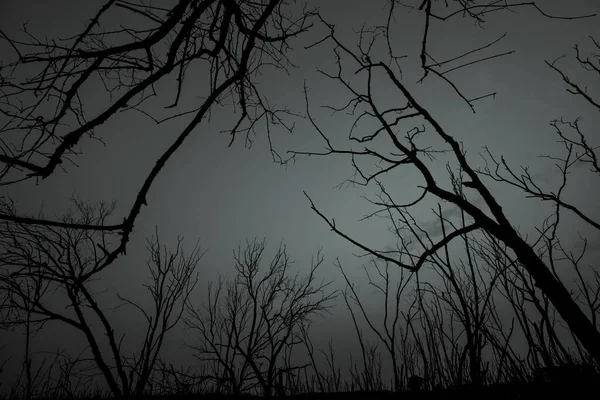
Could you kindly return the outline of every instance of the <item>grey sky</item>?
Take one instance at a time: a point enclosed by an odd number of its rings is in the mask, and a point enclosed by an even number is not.
[[[106,273],[101,286],[107,288],[106,304],[110,304],[113,291],[128,292],[135,297],[146,278],[144,242],[157,225],[163,242],[174,245],[177,235],[185,237],[185,246],[191,248],[197,239],[208,252],[200,263],[199,296],[206,283],[220,274],[232,274],[232,249],[247,239],[267,237],[270,256],[283,239],[296,268],[307,267],[313,254],[322,246],[326,261],[320,275],[342,288],[342,280],[332,261],[338,256],[354,281],[365,284],[360,268],[366,260],[351,256],[358,250],[331,232],[312,210],[302,192],[306,190],[320,210],[354,238],[381,249],[396,244],[385,220],[357,221],[373,209],[360,196],[373,196],[376,187],[333,189],[353,172],[349,160],[340,156],[302,157],[285,168],[272,162],[265,135],[256,135],[252,148],[246,149],[242,135],[228,148],[229,136],[219,132],[230,125],[228,109],[214,111],[209,124],[201,124],[169,162],[152,187],[128,248],[128,255],[118,260]],[[514,54],[458,71],[450,78],[471,97],[497,92],[496,98],[477,101],[474,115],[447,84],[433,77],[417,85],[422,21],[417,13],[400,12],[394,32],[398,52],[409,55],[402,63],[406,85],[444,127],[462,141],[473,164],[481,164],[478,154],[485,145],[496,155],[503,155],[514,167],[527,164],[551,186],[554,181],[550,163],[536,158],[539,154],[560,152],[550,120],[563,116],[568,119],[585,114],[584,123],[598,144],[599,119],[583,101],[568,94],[558,76],[543,63],[567,53],[563,66],[572,77],[586,78],[572,61],[574,43],[584,43],[589,35],[600,37],[600,17],[577,21],[548,20],[529,8],[521,8],[518,14],[502,13],[490,16],[484,31],[463,20],[433,25],[429,51],[441,61],[498,38],[506,31],[508,36],[484,55],[514,50]],[[39,184],[32,181],[0,189],[0,195],[10,194],[22,212],[36,212],[42,204],[47,215],[65,212],[65,199],[72,194],[92,201],[117,199],[119,205],[114,215],[117,222],[130,207],[141,184],[156,159],[182,127],[185,120],[155,127],[145,116],[131,112],[112,118],[96,132],[105,143],[86,141],[76,167],[70,165]],[[333,72],[330,41],[310,51],[302,48],[325,32],[320,27],[296,42],[292,61],[299,66],[288,75],[275,71],[260,78],[260,87],[273,104],[304,113],[303,80],[310,89],[311,110],[319,125],[342,145],[354,118],[331,114],[319,105],[342,105],[349,94],[314,70],[318,67]],[[103,1],[27,1],[3,0],[0,6],[0,27],[14,36],[22,21],[29,20],[29,29],[36,34],[51,37],[75,34]],[[351,28],[385,22],[384,1],[329,1],[310,2],[320,6],[324,18],[336,24],[350,47],[355,47],[357,38],[351,34]],[[537,200],[524,200],[522,194],[503,186],[489,184],[504,210],[524,234],[533,234],[551,209]],[[282,155],[288,150],[321,150],[324,144],[307,121],[298,120],[293,137],[278,129],[272,130],[274,145]],[[323,330],[316,345],[323,346],[331,335],[343,353],[354,346],[355,336],[344,334],[351,326],[342,304],[318,327]],[[579,169],[569,185],[570,196],[594,217],[600,216],[597,206],[598,186],[590,186],[587,171]],[[600,11],[600,2],[589,0],[560,1],[547,0],[538,3],[548,14],[586,14]],[[385,179],[393,192],[413,199],[419,180],[415,172],[407,168]],[[185,90],[186,101],[191,104],[206,86],[200,70],[188,77]],[[415,216],[435,232],[434,201],[428,201]],[[157,113],[172,101],[173,87],[159,87],[163,94],[148,105]],[[137,326],[127,315],[116,312],[117,325],[126,333]],[[93,115],[98,88],[88,86],[83,101]],[[564,228],[566,236],[586,229],[572,218]],[[167,347],[177,360],[180,337],[174,335]],[[443,177],[445,161],[442,157],[435,174]],[[392,102],[397,94],[390,92],[387,98]],[[598,245],[598,237],[588,237],[591,241]],[[10,51],[0,46],[0,55]]]

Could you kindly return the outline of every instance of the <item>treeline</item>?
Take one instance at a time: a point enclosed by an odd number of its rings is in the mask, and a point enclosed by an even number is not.
[[[145,316],[146,331],[133,354],[125,354],[120,345],[124,333],[111,323],[108,311],[101,309],[90,286],[79,284],[83,272],[99,277],[102,271],[93,269],[101,262],[102,252],[92,253],[93,238],[67,228],[32,231],[27,224],[12,232],[12,240],[4,240],[3,261],[22,266],[18,273],[3,274],[5,328],[25,328],[24,359],[18,379],[5,387],[8,398],[79,398],[95,390],[114,397],[186,395],[201,393],[272,396],[311,393],[408,391],[412,393],[481,390],[485,387],[519,388],[528,383],[586,388],[598,380],[593,360],[569,330],[564,328],[547,298],[524,273],[503,245],[486,236],[465,234],[459,259],[443,252],[418,272],[405,272],[375,259],[363,266],[368,297],[348,276],[339,261],[334,262],[347,286],[341,291],[331,289],[331,281],[318,280],[319,269],[325,262],[319,251],[310,265],[290,272],[291,261],[283,243],[270,258],[265,253],[266,241],[252,240],[234,251],[234,275],[199,287],[196,269],[203,255],[198,244],[187,256],[179,240],[174,252],[162,247],[157,235],[148,240],[150,285],[145,285],[154,302],[150,309],[119,295],[120,302]],[[86,337],[89,347],[77,357],[65,351],[43,361],[29,347],[42,324],[55,319],[74,327]],[[598,317],[597,309],[600,277],[598,271],[573,259],[561,262],[559,274],[592,319]],[[191,351],[197,362],[184,368],[169,362],[169,355],[160,353],[170,331],[178,326],[186,328],[193,339],[180,345],[181,351]],[[330,313],[345,313],[355,330],[353,339],[332,337],[327,348],[315,348],[312,338],[326,334],[327,322],[322,318]],[[341,365],[334,341],[354,341],[358,346],[350,355],[350,365]],[[51,309],[58,296],[68,301],[63,311]],[[101,213],[105,211],[79,206],[80,212]]]

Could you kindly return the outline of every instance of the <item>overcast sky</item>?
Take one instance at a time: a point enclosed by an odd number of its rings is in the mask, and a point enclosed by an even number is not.
[[[241,139],[228,148],[229,136],[219,132],[231,123],[227,109],[213,112],[210,123],[200,125],[168,163],[150,191],[147,204],[138,219],[127,253],[106,272],[106,287],[136,296],[146,277],[144,242],[157,225],[162,240],[173,245],[178,234],[185,237],[185,246],[190,248],[198,240],[207,253],[200,263],[201,289],[219,273],[232,273],[232,250],[241,242],[255,237],[268,239],[269,257],[282,239],[298,268],[307,267],[313,254],[322,246],[326,260],[320,275],[342,287],[339,273],[332,264],[338,256],[355,281],[365,283],[359,267],[366,261],[351,256],[358,250],[334,234],[312,210],[302,191],[306,191],[325,215],[336,220],[338,226],[355,238],[382,249],[396,244],[385,220],[357,221],[373,209],[360,196],[376,194],[376,188],[333,188],[353,173],[348,157],[302,157],[285,168],[272,161],[265,135],[258,134],[249,150]],[[573,44],[585,42],[590,35],[600,38],[600,17],[574,21],[549,20],[530,8],[521,8],[518,13],[493,13],[482,30],[466,20],[432,24],[429,49],[438,59],[448,59],[508,33],[487,55],[513,50],[513,54],[459,71],[450,78],[471,97],[497,92],[496,98],[477,101],[475,115],[442,80],[431,77],[422,84],[415,83],[422,76],[418,66],[423,21],[417,12],[399,11],[393,31],[398,52],[409,55],[403,62],[404,82],[439,122],[462,142],[473,165],[481,165],[479,154],[486,145],[495,155],[504,155],[511,165],[529,164],[540,178],[551,184],[553,177],[549,163],[536,158],[539,154],[559,152],[550,122],[553,118],[586,115],[585,127],[596,127],[595,139],[598,144],[598,119],[581,100],[568,94],[556,73],[544,64],[564,54],[573,57]],[[96,132],[106,143],[87,141],[76,166],[68,165],[38,185],[31,181],[0,189],[0,195],[10,194],[21,212],[36,212],[42,204],[47,215],[60,214],[66,209],[65,199],[73,194],[92,201],[117,199],[118,207],[114,215],[118,221],[128,211],[143,180],[156,159],[184,125],[185,120],[158,127],[141,114],[117,114]],[[339,85],[316,73],[317,68],[334,71],[331,42],[306,51],[302,48],[325,33],[321,26],[295,42],[291,60],[299,66],[288,75],[276,70],[259,78],[260,87],[273,104],[304,113],[303,82],[308,86],[312,113],[323,130],[334,138],[345,138],[354,118],[335,114],[318,106],[344,104],[349,98]],[[0,3],[0,26],[6,33],[18,37],[21,23],[28,19],[31,32],[48,38],[76,34],[103,2],[95,0],[26,1],[4,0]],[[341,37],[353,48],[357,40],[351,29],[385,22],[385,1],[308,1],[319,6],[325,19],[337,25]],[[531,234],[549,213],[549,208],[503,186],[491,185],[493,192],[514,224],[525,234]],[[283,154],[288,150],[322,150],[324,144],[308,122],[297,120],[293,137],[281,130],[272,131],[275,148]],[[331,335],[344,352],[356,343],[352,335],[339,335],[350,327],[347,311],[341,307],[319,327],[326,333],[318,336],[324,344]],[[579,15],[600,12],[600,2],[592,0],[545,0],[538,3],[549,14]],[[593,187],[582,170],[569,185],[569,194],[586,210],[597,216],[598,186]],[[387,184],[398,193],[415,193],[420,180],[413,170],[387,177]],[[186,83],[186,100],[190,102],[202,95],[203,81],[191,74]],[[416,216],[425,225],[434,223],[435,217],[430,210],[437,202],[428,202]],[[172,100],[172,87],[158,87],[166,95],[152,103],[152,107],[167,106]],[[83,100],[93,115],[96,87],[86,87]],[[575,78],[585,77],[570,60],[565,60],[565,70]],[[124,332],[135,328],[116,313]],[[175,335],[168,349],[181,347]],[[585,228],[569,221],[573,233]],[[600,238],[588,237],[598,248]],[[435,173],[445,171],[442,161]],[[10,50],[0,46],[0,55]],[[390,102],[398,95],[390,92]]]

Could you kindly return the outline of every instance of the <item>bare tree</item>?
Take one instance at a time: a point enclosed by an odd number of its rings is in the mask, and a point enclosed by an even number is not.
[[[18,375],[12,382],[7,398],[41,399],[48,398],[74,398],[88,392],[93,383],[94,375],[89,373],[89,363],[84,350],[74,358],[64,349],[58,349],[54,352],[46,351],[25,351],[21,369]],[[31,343],[36,339],[34,334],[28,339]]]
[[[497,317],[494,299],[497,284],[501,271],[495,270],[479,257],[474,248],[478,243],[476,238],[466,233],[463,237],[465,256],[454,263],[451,259],[448,245],[444,246],[443,257],[432,257],[433,269],[441,276],[442,288],[427,285],[428,291],[439,301],[443,303],[450,316],[450,324],[458,323],[461,333],[464,332],[465,344],[459,353],[458,362],[454,367],[455,379],[455,384],[463,384],[465,380],[472,385],[479,386],[483,385],[487,379],[487,370],[483,355],[483,349],[489,344],[486,332],[489,319]],[[444,219],[441,207],[438,207],[438,214],[443,236],[446,235],[447,224],[455,230],[460,228]],[[460,218],[460,227],[466,227],[465,213],[461,209]],[[426,235],[429,242],[433,243],[432,238]]]
[[[314,257],[307,275],[303,278],[298,274],[290,276],[289,269],[291,262],[288,257],[285,247],[281,245],[263,274],[260,269],[266,242],[255,240],[247,243],[244,252],[239,246],[234,255],[236,276],[232,279],[220,279],[217,284],[208,286],[207,300],[200,309],[189,308],[186,325],[199,336],[197,343],[190,346],[200,361],[216,362],[212,377],[216,382],[225,382],[228,389],[236,394],[259,387],[265,396],[272,395],[278,375],[283,367],[282,360],[286,351],[300,343],[302,331],[311,318],[328,310],[332,306],[328,303],[335,298],[335,292],[326,292],[330,282],[315,283],[315,273],[324,260],[320,252]],[[286,370],[295,369],[298,365],[289,365]]]
[[[307,351],[311,366],[313,370],[313,375],[309,377],[305,370],[305,381],[308,387],[307,391],[312,391],[316,387],[320,393],[331,392],[339,392],[341,387],[341,370],[336,361],[335,352],[332,339],[329,340],[327,350],[319,349],[319,352],[325,359],[326,368],[324,372],[319,366],[312,339],[309,330],[310,324],[301,327],[301,340]]]
[[[519,327],[526,326],[523,330],[528,345],[527,354],[536,353],[535,341],[530,340],[527,322],[530,315],[521,306],[526,298],[526,293],[521,291],[518,282],[511,281],[507,278],[512,275],[512,271],[522,272],[519,267],[513,268],[518,261],[508,253],[506,246],[488,235],[473,241],[471,247],[474,253],[486,267],[492,270],[491,274],[497,278],[494,292],[490,299],[493,305],[493,311],[497,311],[496,307],[511,308],[515,314],[510,317],[510,324],[496,312],[489,312],[484,331],[485,336],[490,343],[493,356],[493,361],[489,371],[494,376],[491,381],[497,384],[503,382],[525,382],[528,378],[528,367],[522,352],[513,347],[516,319]],[[503,303],[498,305],[497,297],[505,298],[508,304]]]
[[[399,357],[398,342],[406,339],[405,333],[399,325],[405,319],[401,317],[401,301],[405,290],[413,275],[405,278],[403,270],[396,281],[390,274],[388,261],[384,267],[377,264],[376,260],[371,260],[375,274],[370,274],[368,268],[364,267],[369,286],[375,290],[377,294],[383,297],[381,307],[383,311],[383,321],[379,324],[367,313],[363,301],[357,292],[355,286],[348,277],[339,261],[337,263],[346,283],[346,289],[343,293],[345,303],[351,314],[353,322],[362,350],[365,375],[373,371],[367,367],[367,359],[362,336],[356,316],[357,312],[364,319],[371,332],[373,332],[384,346],[392,365],[393,381],[393,390],[400,391],[403,386],[405,371]],[[354,311],[354,306],[359,311]],[[368,390],[376,390],[369,387]]]
[[[393,254],[354,240],[321,212],[309,197],[311,207],[333,231],[368,254],[402,268],[417,271],[447,245],[466,234],[478,231],[485,231],[507,246],[516,257],[520,265],[548,298],[558,313],[591,356],[600,364],[600,332],[581,309],[560,280],[555,277],[546,261],[534,249],[535,243],[520,235],[484,181],[489,174],[477,169],[468,159],[460,141],[441,125],[422,100],[417,98],[403,81],[390,30],[397,4],[391,1],[387,25],[359,31],[359,46],[355,51],[338,38],[334,26],[322,20],[329,33],[314,45],[332,44],[336,68],[334,72],[322,72],[326,77],[335,81],[349,93],[350,99],[341,106],[327,106],[334,112],[348,112],[356,117],[349,135],[350,147],[338,147],[321,128],[311,113],[306,89],[307,112],[310,122],[326,144],[325,151],[291,151],[292,158],[303,155],[345,155],[350,157],[354,173],[349,183],[362,185],[377,184],[381,189],[383,178],[403,167],[413,167],[422,181],[414,198],[405,201],[392,194],[383,201],[373,203],[379,208],[371,216],[393,210],[408,210],[416,208],[432,198],[464,211],[467,216],[468,224],[448,232],[436,242],[417,245],[409,251],[401,248]],[[533,3],[443,2],[424,0],[419,8],[425,24],[421,55],[423,75],[421,80],[436,77],[451,86],[474,112],[474,102],[494,93],[469,99],[448,77],[451,72],[476,65],[487,60],[508,54],[503,53],[468,61],[466,57],[485,50],[497,41],[444,61],[436,61],[427,48],[430,23],[434,20],[444,21],[457,15],[462,15],[482,25],[489,13],[526,6],[534,7],[548,17],[557,18],[546,14]],[[447,164],[447,182],[443,182],[432,169],[432,163],[440,153],[453,160]],[[376,94],[383,82],[397,93],[395,104],[388,105]],[[356,133],[359,125],[368,127],[367,120],[378,125],[374,130],[362,135]],[[387,51],[382,57],[376,52],[379,40]],[[369,160],[378,164],[374,172],[364,165]],[[408,127],[404,139],[397,133],[404,126]],[[437,148],[430,145],[433,137],[437,140]],[[427,144],[423,143],[422,135],[427,132]]]
[[[120,340],[110,321],[109,314],[101,306],[93,282],[101,278],[102,266],[108,254],[100,249],[107,247],[115,235],[108,232],[29,224],[3,220],[0,226],[0,287],[4,296],[3,309],[5,326],[22,326],[43,329],[45,324],[51,321],[59,323],[84,335],[91,354],[90,361],[106,382],[113,395],[123,397],[142,394],[146,388],[167,334],[180,321],[185,303],[196,283],[195,269],[202,255],[197,244],[188,256],[184,255],[180,239],[173,253],[162,247],[157,236],[148,240],[150,282],[145,285],[152,297],[152,310],[142,307],[140,303],[118,295],[121,305],[132,306],[142,314],[147,323],[145,335],[138,352],[129,357],[121,350],[122,336]],[[76,200],[74,210],[62,219],[65,224],[103,224],[113,210],[113,205],[101,204],[95,207]],[[93,328],[97,322],[100,329]]]
[[[6,185],[32,179],[44,179],[76,162],[85,141],[102,139],[97,132],[101,125],[119,113],[141,113],[157,125],[166,124],[175,119],[185,120],[184,126],[148,172],[129,210],[120,223],[80,223],[22,216],[18,213],[0,213],[0,219],[19,223],[120,233],[120,239],[104,249],[107,254],[99,268],[107,266],[124,253],[136,220],[147,201],[153,183],[168,161],[217,106],[236,106],[230,130],[231,144],[238,134],[244,134],[248,146],[254,132],[263,127],[270,138],[273,123],[291,131],[291,126],[281,119],[289,111],[272,108],[255,85],[257,77],[266,68],[286,70],[290,64],[287,55],[290,41],[310,29],[313,13],[292,2],[277,0],[244,1],[224,0],[178,0],[156,6],[143,1],[107,0],[81,32],[65,39],[43,39],[25,29],[26,40],[14,39],[0,29],[0,39],[13,50],[13,59],[0,65],[0,113],[5,119],[0,130],[0,185]],[[200,71],[207,89],[194,95],[203,99],[199,104],[187,105],[182,99],[188,96],[188,90],[201,85],[185,85],[186,79],[194,71]],[[171,80],[173,84],[172,99],[160,95],[164,108],[154,109],[149,99],[160,96],[155,85],[168,85]],[[103,106],[93,114],[87,112],[83,90],[90,85],[95,85],[94,100]],[[112,16],[126,16],[127,23],[110,30]],[[279,159],[276,150],[271,146],[272,158]]]
[[[560,155],[540,155],[541,158],[551,161],[559,179],[558,187],[554,189],[546,188],[530,170],[529,166],[524,166],[518,171],[507,163],[503,157],[498,158],[493,156],[490,150],[486,149],[488,157],[492,162],[477,172],[498,182],[504,183],[519,189],[529,197],[554,204],[553,210],[539,230],[538,253],[543,257],[556,280],[564,282],[566,277],[560,272],[566,270],[571,271],[572,281],[564,284],[574,283],[577,288],[578,296],[574,299],[587,315],[592,325],[599,330],[600,302],[600,270],[594,265],[584,266],[589,239],[579,234],[580,249],[574,249],[566,245],[560,231],[566,218],[570,216],[582,222],[591,232],[592,238],[600,234],[600,224],[593,209],[587,211],[570,199],[570,194],[567,186],[569,175],[576,173],[575,168],[586,167],[589,177],[592,181],[600,177],[600,168],[598,150],[600,146],[591,142],[594,139],[585,133],[585,125],[579,117],[573,120],[555,119],[551,123],[565,152]],[[595,91],[574,82],[557,66],[559,59],[545,63],[559,75],[567,87],[567,92],[583,99],[585,104],[593,111],[600,111],[600,91]],[[593,77],[600,78],[600,57],[595,51],[600,50],[600,44],[591,36],[592,48],[586,57],[580,47],[575,45],[575,59],[581,68],[591,73]],[[574,330],[576,340],[589,352],[588,346]],[[533,294],[540,285],[531,281],[528,290]],[[595,129],[594,123],[587,129]],[[588,357],[579,351],[582,358]],[[544,291],[543,299],[549,294]],[[560,308],[552,302],[559,312]],[[599,89],[592,84],[591,88]],[[590,352],[592,357],[597,358]]]

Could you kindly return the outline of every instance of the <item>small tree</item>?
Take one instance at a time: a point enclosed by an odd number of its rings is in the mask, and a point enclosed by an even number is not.
[[[375,372],[372,368],[368,368],[369,359],[364,340],[357,318],[357,314],[363,318],[370,329],[384,346],[392,366],[393,380],[393,391],[400,391],[403,387],[404,376],[407,372],[399,356],[400,342],[407,340],[407,332],[400,324],[405,321],[401,311],[401,301],[405,290],[414,275],[404,276],[404,271],[401,271],[398,280],[394,280],[389,271],[390,265],[386,261],[384,267],[380,266],[376,260],[371,260],[374,273],[370,273],[368,268],[364,267],[369,286],[374,289],[378,296],[384,297],[380,307],[383,311],[383,320],[379,325],[366,311],[364,303],[357,292],[354,285],[348,277],[339,261],[337,263],[346,284],[346,288],[342,293],[346,306],[350,312],[361,350],[365,377],[371,378],[366,380],[365,390],[377,390],[382,388],[373,385],[376,379],[370,375]]]
[[[282,361],[285,352],[300,343],[302,333],[311,318],[328,310],[332,306],[328,303],[335,298],[335,292],[327,292],[330,282],[315,283],[315,273],[324,260],[320,252],[314,257],[307,275],[302,278],[299,274],[289,276],[290,261],[284,246],[280,246],[265,271],[261,273],[261,265],[266,241],[247,242],[244,252],[240,246],[234,254],[236,276],[232,279],[220,278],[216,285],[208,285],[207,299],[199,310],[190,307],[185,324],[199,336],[197,342],[191,346],[200,362],[210,362],[214,368],[211,376],[217,384],[236,394],[250,390],[258,386],[265,396],[272,396],[277,378],[283,368]],[[286,372],[299,366],[286,366]]]
[[[161,245],[158,235],[148,240],[150,283],[145,285],[152,297],[152,310],[147,310],[138,303],[116,294],[123,305],[129,305],[140,311],[146,320],[146,331],[138,352],[129,357],[122,353],[121,343],[106,311],[101,307],[91,282],[101,278],[105,259],[110,256],[105,250],[114,234],[101,231],[16,223],[12,221],[2,221],[0,225],[0,287],[2,296],[3,326],[23,326],[41,329],[50,321],[62,324],[83,334],[89,347],[93,366],[99,370],[113,396],[126,397],[142,394],[146,388],[168,332],[174,328],[181,318],[185,303],[196,283],[195,269],[202,255],[197,244],[188,256],[185,256],[179,239],[175,251],[171,252]],[[113,205],[101,204],[95,207],[76,200],[74,210],[61,221],[68,225],[78,225],[103,224],[113,210]],[[4,210],[8,214],[14,211],[9,208]],[[99,329],[92,328],[98,323]]]

